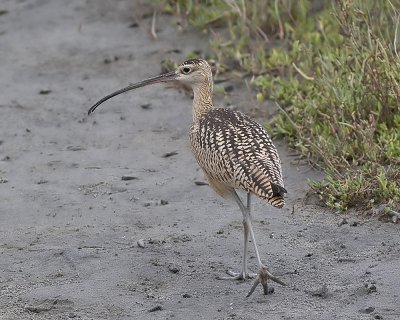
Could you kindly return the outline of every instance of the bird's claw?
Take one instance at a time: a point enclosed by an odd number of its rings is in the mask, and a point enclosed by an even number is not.
[[[229,275],[227,276],[217,276],[217,279],[220,280],[241,280],[252,279],[257,277],[257,274],[253,273],[243,272],[243,271],[238,273],[231,270],[227,270],[226,273]]]
[[[250,297],[251,295],[255,290],[257,286],[261,283],[263,287],[263,290],[265,295],[270,294],[274,292],[274,288],[268,288],[268,279],[272,279],[271,280],[284,286],[286,286],[286,284],[282,281],[269,272],[267,268],[264,266],[262,266],[259,271],[256,279],[254,283],[246,297]]]

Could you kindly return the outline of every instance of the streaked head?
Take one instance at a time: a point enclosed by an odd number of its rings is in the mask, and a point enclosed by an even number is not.
[[[164,82],[177,81],[182,82],[190,86],[194,89],[205,83],[209,84],[212,91],[212,75],[211,68],[208,63],[204,60],[200,59],[191,59],[184,62],[174,71],[150,78],[128,86],[112,93],[108,95],[101,99],[97,102],[89,109],[88,114],[92,113],[99,105],[115,96],[128,91],[152,84]]]
[[[184,62],[178,67],[177,72],[177,80],[185,83],[193,87],[201,85],[208,82],[212,83],[212,73],[210,65],[204,60],[200,59],[192,59]]]

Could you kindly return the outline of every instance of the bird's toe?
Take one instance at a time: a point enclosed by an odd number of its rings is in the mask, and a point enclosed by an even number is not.
[[[255,273],[243,272],[244,271],[239,272],[235,272],[231,270],[227,270],[226,273],[229,275],[227,276],[218,276],[217,279],[222,280],[241,280],[252,279],[257,277],[257,274]]]
[[[271,280],[280,284],[284,286],[286,286],[286,284],[271,273],[268,270],[264,265],[262,265],[259,270],[257,277],[252,287],[246,297],[249,297],[255,290],[260,282],[263,288],[263,291],[265,295],[270,294],[274,292],[274,288],[268,286],[268,279],[272,279]]]

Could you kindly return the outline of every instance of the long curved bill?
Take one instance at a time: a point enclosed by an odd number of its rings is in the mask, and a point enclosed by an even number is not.
[[[172,72],[167,73],[154,77],[150,78],[134,84],[131,84],[128,86],[112,93],[104,97],[94,104],[88,111],[88,115],[90,115],[99,105],[115,96],[140,87],[146,86],[152,84],[163,82],[166,82],[176,80],[177,75],[176,71],[172,71]]]

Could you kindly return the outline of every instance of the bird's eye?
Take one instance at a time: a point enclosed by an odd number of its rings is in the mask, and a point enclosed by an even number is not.
[[[182,72],[185,74],[189,74],[191,70],[189,67],[184,67],[183,69],[182,67]]]

